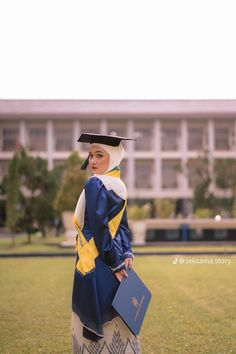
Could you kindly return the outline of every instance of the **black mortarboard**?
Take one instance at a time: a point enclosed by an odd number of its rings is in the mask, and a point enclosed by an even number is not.
[[[135,140],[135,138],[119,137],[121,136],[112,135],[108,135],[89,133],[82,133],[78,140],[76,141],[80,142],[87,143],[93,144],[91,143],[96,143],[108,145],[113,146],[118,146],[122,140]],[[86,170],[87,167],[89,162],[89,158],[87,158],[83,163],[81,167],[81,170]]]
[[[121,136],[112,135],[108,135],[89,133],[84,133],[79,137],[78,142],[90,143],[90,144],[94,143],[98,143],[113,146],[118,146],[122,140],[135,140],[135,138],[119,137]]]

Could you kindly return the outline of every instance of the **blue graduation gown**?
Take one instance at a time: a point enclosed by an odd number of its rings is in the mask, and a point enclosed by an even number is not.
[[[72,298],[72,309],[79,317],[85,328],[88,329],[86,336],[91,339],[93,333],[97,339],[103,337],[103,325],[117,316],[116,312],[111,305],[119,284],[113,272],[124,268],[124,259],[128,257],[132,257],[131,247],[129,237],[129,229],[127,220],[126,209],[123,213],[119,227],[113,239],[109,231],[108,222],[118,214],[124,206],[125,201],[118,196],[113,190],[107,190],[101,180],[96,177],[92,177],[87,182],[85,186],[85,195],[86,203],[84,223],[82,231],[85,238],[88,241],[93,237],[98,251],[98,255],[95,260],[95,268],[85,275],[80,273],[79,269],[75,268]],[[79,258],[77,253],[76,264]],[[91,337],[87,334],[91,332]]]

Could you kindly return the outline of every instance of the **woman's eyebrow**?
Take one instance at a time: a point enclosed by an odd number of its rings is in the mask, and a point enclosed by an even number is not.
[[[98,150],[93,153],[102,153],[103,155],[103,152]],[[92,154],[92,152],[88,152],[91,154]]]

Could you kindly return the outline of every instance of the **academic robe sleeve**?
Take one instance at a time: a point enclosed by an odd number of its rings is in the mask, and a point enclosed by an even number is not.
[[[86,207],[88,218],[88,222],[94,238],[95,244],[98,250],[100,256],[106,264],[112,268],[113,272],[117,272],[125,268],[123,260],[116,251],[113,242],[111,235],[109,231],[108,222],[108,210],[107,193],[106,189],[101,180],[95,177],[91,177],[86,183],[85,188]]]
[[[123,259],[128,258],[132,258],[134,257],[131,249],[130,236],[130,232],[128,224],[126,208],[125,211],[124,211],[120,225],[120,229],[121,239],[124,255],[123,253]]]

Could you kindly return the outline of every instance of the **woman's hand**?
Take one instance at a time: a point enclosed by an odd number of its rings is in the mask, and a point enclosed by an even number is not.
[[[133,258],[126,258],[124,261],[126,268],[131,268],[132,270],[133,264]]]
[[[128,275],[125,269],[122,270],[114,273],[119,282],[121,282],[124,277],[128,277]],[[133,258],[126,258],[124,261],[125,267],[128,268],[132,268],[133,264]]]
[[[121,282],[124,277],[128,277],[128,275],[125,269],[120,270],[122,271],[116,272],[114,274],[119,282]]]

